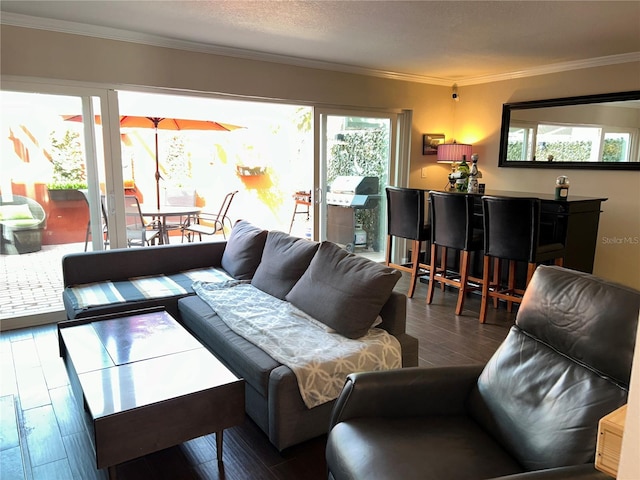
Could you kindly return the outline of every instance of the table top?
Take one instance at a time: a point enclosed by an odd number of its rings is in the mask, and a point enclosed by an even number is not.
[[[87,403],[94,419],[122,412],[185,395],[241,381],[220,362],[171,316],[162,311],[91,321],[61,323],[59,329],[61,339],[77,373]]]
[[[157,205],[150,205],[140,204],[141,212],[143,216],[170,216],[193,215],[201,212],[201,207],[191,206],[160,206],[158,209]]]

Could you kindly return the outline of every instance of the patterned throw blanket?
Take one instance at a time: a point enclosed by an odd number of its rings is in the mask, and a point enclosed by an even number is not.
[[[347,374],[354,372],[384,370],[401,367],[401,349],[398,340],[383,329],[373,328],[364,337],[354,340],[342,336],[290,304],[263,292],[247,283],[233,282],[210,284],[197,281],[192,285],[196,294],[212,307],[224,322],[236,333],[259,347],[277,361],[288,367],[295,373],[302,398],[309,409],[337,398],[342,388]]]

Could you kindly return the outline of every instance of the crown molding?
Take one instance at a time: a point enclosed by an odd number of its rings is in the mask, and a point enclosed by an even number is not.
[[[28,28],[127,42],[174,49],[266,62],[370,76],[388,79],[443,86],[466,86],[587,68],[640,61],[640,52],[636,52],[554,64],[500,74],[472,77],[461,79],[434,77],[375,69],[345,64],[321,61],[238,48],[234,48],[181,40],[160,36],[107,27],[96,26],[74,22],[3,12],[0,18],[0,24]]]
[[[457,81],[457,86],[465,86],[514,79],[562,72],[611,65],[626,63],[640,62],[640,52],[633,52],[629,53],[607,56],[575,61],[565,62],[541,66],[523,70],[501,74],[475,77]]]

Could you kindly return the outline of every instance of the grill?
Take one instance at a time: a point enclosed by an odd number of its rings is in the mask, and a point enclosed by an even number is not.
[[[348,252],[353,252],[356,247],[362,247],[367,245],[367,234],[356,222],[355,213],[357,209],[372,209],[377,207],[380,199],[379,190],[379,177],[361,176],[339,176],[334,180],[326,196],[327,210],[327,240],[345,246]]]
[[[379,199],[378,190],[378,177],[354,176],[338,176],[333,182],[326,197],[328,205],[358,208],[372,208],[371,204],[374,202],[376,206]]]

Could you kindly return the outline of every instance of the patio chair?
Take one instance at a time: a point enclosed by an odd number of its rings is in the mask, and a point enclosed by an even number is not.
[[[129,247],[134,246],[147,246],[160,237],[160,231],[155,224],[145,222],[137,197],[133,196],[125,196],[125,211],[126,221],[127,243]]]
[[[102,234],[104,247],[106,248],[109,244],[108,231],[107,217],[105,203],[105,196],[101,194],[101,204],[102,226]],[[91,219],[89,218],[87,225],[85,236],[85,243],[84,250],[86,253],[88,246],[89,238],[91,235]],[[87,203],[87,207],[89,208],[88,190],[82,189],[80,190],[83,194]]]
[[[42,235],[46,225],[46,213],[41,205],[33,199],[18,195],[0,196],[0,254],[22,254],[40,251],[42,247]]]
[[[202,240],[202,235],[214,235],[220,232],[226,240],[225,227],[225,221],[227,221],[230,230],[232,227],[232,223],[230,219],[227,215],[229,208],[234,197],[239,191],[233,191],[226,195],[217,214],[215,213],[202,212],[193,218],[188,219],[188,222],[183,229],[183,235],[182,242],[186,236],[188,242],[192,242],[197,233],[201,242]]]

